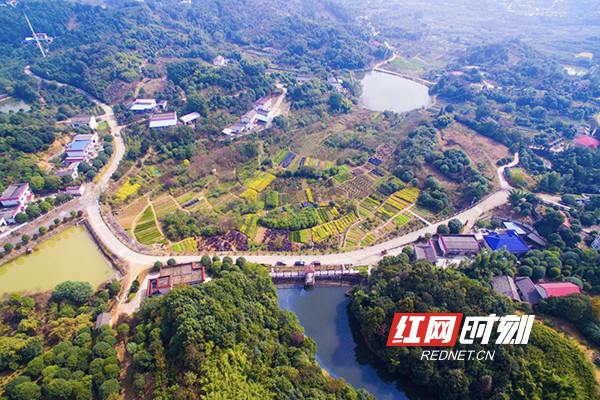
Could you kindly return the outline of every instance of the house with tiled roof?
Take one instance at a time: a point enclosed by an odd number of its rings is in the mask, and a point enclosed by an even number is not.
[[[528,252],[530,249],[520,236],[513,230],[508,230],[503,235],[496,232],[492,232],[484,236],[484,240],[489,248],[494,251],[505,249],[512,254],[519,255]]]
[[[564,296],[575,293],[581,293],[580,287],[571,282],[550,282],[546,283],[539,283],[537,286],[541,288],[545,298],[552,297],[559,297]]]
[[[475,255],[479,252],[480,248],[477,238],[473,235],[447,234],[440,234],[438,240],[441,251],[444,256],[468,256]]]
[[[160,128],[165,128],[169,127],[176,126],[178,120],[176,111],[171,113],[165,113],[155,114],[151,116],[149,124],[149,128],[153,129]]]
[[[583,135],[573,140],[575,144],[586,147],[592,149],[594,149],[600,145],[600,141],[590,136]]]
[[[492,286],[494,290],[499,294],[510,298],[514,301],[520,301],[521,299],[518,292],[517,287],[512,277],[507,275],[500,276],[496,276],[492,277]]]

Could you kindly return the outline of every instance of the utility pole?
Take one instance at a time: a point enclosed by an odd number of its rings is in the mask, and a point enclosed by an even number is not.
[[[24,14],[26,20],[29,26],[33,36],[42,54],[43,58],[47,57],[46,56],[41,44],[26,14]]]

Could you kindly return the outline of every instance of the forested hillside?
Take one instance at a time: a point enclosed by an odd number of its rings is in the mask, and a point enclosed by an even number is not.
[[[277,64],[285,66],[320,68],[362,68],[376,56],[385,57],[386,50],[370,45],[370,32],[353,22],[353,16],[348,15],[328,2],[322,4],[308,1],[290,3],[232,0],[222,1],[213,0],[194,3],[194,7],[176,2],[153,2],[122,3],[115,7],[104,8],[68,2],[26,2],[15,8],[4,9],[0,16],[1,55],[32,62],[37,50],[33,45],[23,47],[19,42],[30,34],[22,12],[26,12],[38,32],[45,32],[55,38],[46,59],[35,62],[32,67],[35,72],[43,76],[83,88],[102,99],[109,99],[120,87],[142,76],[152,76],[156,70],[156,62],[162,58],[199,58],[210,62],[219,53],[234,59],[241,59],[241,48],[254,49]],[[14,60],[4,67],[4,90],[8,89],[9,79],[19,72]]]
[[[452,349],[481,350],[496,351],[494,361],[433,361],[421,360],[422,347],[385,347],[394,313],[434,313],[454,312],[480,316],[513,314],[515,310],[512,303],[481,284],[466,277],[457,271],[437,269],[426,263],[409,264],[407,256],[385,258],[373,271],[369,282],[371,290],[367,293],[363,288],[355,289],[351,296],[350,314],[358,323],[360,332],[390,372],[399,378],[407,379],[440,399],[526,399],[537,398],[592,399],[597,398],[597,384],[593,367],[584,354],[572,343],[539,322],[535,323],[527,346],[512,346],[491,344],[483,346],[477,343],[466,346],[458,344]]]
[[[195,288],[184,286],[177,287],[167,295],[146,301],[131,323],[132,329],[127,344],[127,352],[132,355],[133,367],[132,384],[138,398],[167,399],[234,399],[245,393],[245,398],[262,399],[374,399],[363,390],[356,391],[341,379],[332,379],[323,372],[315,358],[316,347],[313,340],[304,336],[296,316],[291,312],[279,309],[276,290],[267,272],[262,266],[237,262],[241,267],[231,264],[230,260],[220,264],[220,278]]]

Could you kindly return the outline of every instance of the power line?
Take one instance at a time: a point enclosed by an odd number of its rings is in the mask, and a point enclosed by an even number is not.
[[[41,44],[26,14],[24,14],[26,20],[31,30],[33,37],[35,40],[42,54],[43,58],[47,57],[46,56]]]

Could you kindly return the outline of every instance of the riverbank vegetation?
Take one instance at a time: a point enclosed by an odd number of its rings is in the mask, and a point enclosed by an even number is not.
[[[94,321],[99,314],[108,310],[108,300],[116,294],[112,288],[94,291],[88,282],[65,282],[56,286],[53,294],[41,294],[30,297],[15,293],[0,305],[2,317],[0,344],[0,369],[6,376],[0,383],[5,400],[71,399],[86,400],[112,398],[120,392],[120,364],[114,347],[117,343],[116,332],[107,324],[94,331]]]
[[[323,373],[315,358],[316,345],[312,339],[305,337],[296,317],[292,312],[279,309],[276,289],[264,267],[239,261],[235,265],[227,258],[210,263],[212,274],[218,274],[219,278],[194,288],[186,286],[177,287],[167,295],[147,300],[129,323],[130,333],[126,339],[127,358],[132,362],[130,381],[137,398],[165,399],[170,398],[236,398],[242,393],[251,398],[274,399],[293,397],[300,399],[374,399],[366,391],[353,389],[341,379],[334,379]]]
[[[576,345],[540,323],[535,321],[527,347],[489,344],[484,346],[476,343],[468,346],[468,350],[495,351],[494,363],[476,360],[436,362],[421,359],[422,347],[387,347],[386,344],[394,313],[405,312],[460,312],[467,316],[480,316],[514,314],[516,310],[513,303],[478,282],[468,278],[458,271],[438,269],[422,262],[411,264],[405,255],[385,258],[373,271],[369,280],[370,292],[358,287],[351,292],[350,315],[357,323],[361,335],[388,371],[399,379],[406,379],[440,399],[521,398],[525,386],[527,397],[547,398],[558,395],[574,399],[591,399],[597,396],[598,388],[593,365]],[[464,346],[457,343],[453,350],[460,350]]]

